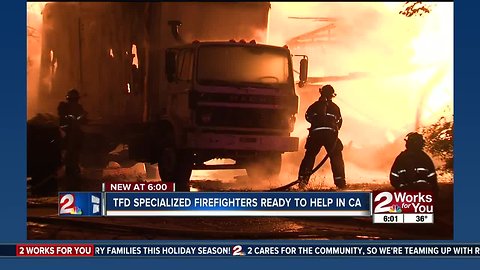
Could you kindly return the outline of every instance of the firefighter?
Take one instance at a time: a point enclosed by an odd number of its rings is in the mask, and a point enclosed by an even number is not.
[[[83,139],[84,135],[80,125],[84,124],[87,120],[87,113],[79,102],[80,97],[79,92],[75,89],[71,89],[66,96],[66,102],[64,101],[60,102],[58,106],[58,111],[60,126],[65,135],[63,145],[64,151],[64,161],[67,179],[70,181],[68,185],[73,186],[77,184],[75,180],[80,176],[80,169],[79,162]]]
[[[331,85],[326,85],[319,89],[321,95],[318,101],[314,102],[307,110],[305,115],[306,119],[311,125],[305,146],[306,152],[299,169],[299,187],[304,188],[308,183],[316,157],[322,147],[325,147],[329,157],[335,185],[339,188],[344,188],[346,185],[344,163],[342,154],[343,146],[342,142],[338,137],[338,132],[342,125],[343,121],[341,116],[340,109],[331,99],[336,96],[334,89]]]
[[[431,190],[436,192],[438,188],[436,171],[432,160],[423,150],[425,142],[423,136],[416,132],[411,132],[405,136],[405,142],[406,150],[402,151],[396,158],[392,166],[390,174],[390,184],[397,190]]]

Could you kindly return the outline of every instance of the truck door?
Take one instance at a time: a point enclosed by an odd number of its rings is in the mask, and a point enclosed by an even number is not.
[[[190,113],[188,101],[189,93],[192,88],[193,68],[193,50],[189,47],[188,49],[168,50],[166,59],[167,69],[167,75],[169,82],[167,90],[169,97],[167,104],[167,112],[171,118],[179,123],[184,127],[190,124]],[[175,62],[173,67],[172,65],[173,59]],[[169,74],[169,70],[172,72]]]

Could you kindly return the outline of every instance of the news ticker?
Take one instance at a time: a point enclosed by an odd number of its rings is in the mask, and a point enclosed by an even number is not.
[[[103,192],[60,192],[58,198],[58,212],[60,216],[209,216],[342,216],[373,217],[373,223],[434,223],[434,203],[433,193],[426,191],[395,192],[391,191],[379,192],[174,192],[174,185],[157,182],[153,183],[113,183],[103,184]]]
[[[68,244],[43,244],[36,244],[0,245],[0,257],[166,257],[239,257],[243,256],[250,257],[270,257],[274,256],[283,257],[295,257],[299,256],[314,257],[480,257],[480,244],[252,244],[190,244],[186,245],[178,244]]]

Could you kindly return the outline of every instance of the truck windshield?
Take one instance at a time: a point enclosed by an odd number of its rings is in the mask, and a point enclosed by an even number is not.
[[[197,71],[197,79],[200,84],[219,85],[229,85],[234,84],[246,86],[275,86],[288,83],[289,77],[289,56],[287,51],[283,50],[276,50],[268,47],[247,45],[245,46],[212,46],[199,47]]]

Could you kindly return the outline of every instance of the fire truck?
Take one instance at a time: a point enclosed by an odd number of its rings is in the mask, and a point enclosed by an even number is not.
[[[245,168],[252,179],[275,176],[280,173],[282,153],[298,150],[298,138],[289,135],[293,130],[298,108],[292,56],[288,48],[261,44],[266,36],[270,6],[268,2],[237,3],[233,2],[219,3],[59,3],[47,3],[43,12],[42,55],[39,101],[45,110],[53,112],[69,88],[77,88],[82,95],[81,102],[88,113],[89,123],[84,127],[86,135],[82,165],[103,164],[109,159],[109,153],[121,144],[127,149],[129,160],[151,164],[157,163],[161,180],[175,182],[177,191],[188,191],[191,172],[195,169],[226,169]],[[300,82],[307,81],[307,62],[305,55],[299,66]],[[206,165],[211,159],[233,159],[235,164]]]

